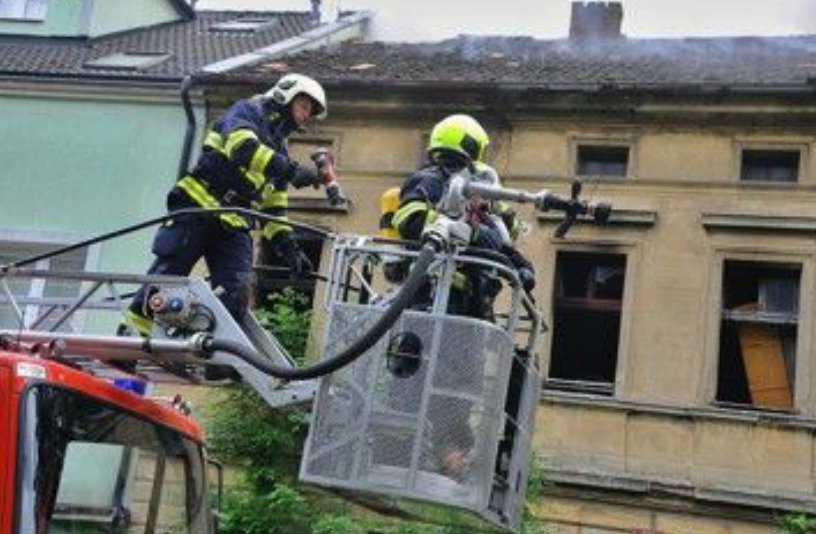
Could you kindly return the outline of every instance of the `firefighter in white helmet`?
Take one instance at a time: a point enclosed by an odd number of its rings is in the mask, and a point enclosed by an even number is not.
[[[314,163],[301,164],[289,158],[286,141],[288,136],[302,127],[312,118],[321,119],[327,115],[327,104],[324,90],[318,82],[307,76],[293,73],[282,76],[268,92],[235,102],[213,125],[204,140],[201,154],[193,170],[179,179],[168,195],[167,206],[170,212],[185,208],[216,208],[225,207],[260,208],[264,211],[283,218],[286,214],[286,190],[290,184],[296,187],[319,186],[323,177]],[[187,275],[202,256],[208,264],[212,286],[223,289],[221,297],[226,308],[238,318],[243,314],[248,302],[252,265],[252,221],[236,213],[223,213],[215,217],[205,214],[180,214],[158,229],[152,248],[155,259],[148,272],[154,274]],[[281,258],[296,276],[302,276],[312,269],[309,259],[293,239],[291,226],[280,223],[267,223],[263,229],[263,236],[273,254]],[[145,292],[143,287],[135,297],[125,318],[123,328],[148,333],[151,327],[151,319],[144,306]]]

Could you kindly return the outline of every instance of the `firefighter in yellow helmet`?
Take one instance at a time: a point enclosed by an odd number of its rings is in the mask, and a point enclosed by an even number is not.
[[[403,238],[416,240],[420,238],[427,224],[435,221],[437,213],[434,208],[442,199],[446,189],[446,184],[452,175],[465,169],[473,170],[475,161],[484,161],[489,143],[489,137],[480,124],[470,116],[462,114],[455,114],[447,117],[435,125],[431,133],[427,150],[428,163],[408,177],[400,190],[400,207],[394,214],[392,221],[393,226]]]
[[[428,148],[428,163],[409,177],[401,187],[399,208],[392,217],[392,224],[402,238],[415,240],[419,239],[428,226],[436,220],[437,214],[435,208],[445,194],[447,182],[453,174],[468,168],[475,180],[486,180],[500,186],[497,173],[485,162],[490,139],[483,127],[470,115],[456,114],[447,117],[435,125],[431,133]],[[506,205],[484,203],[480,207],[477,199],[475,209],[471,209],[472,245],[498,251],[508,256],[518,270],[519,276],[526,290],[532,290],[536,281],[532,266],[512,245],[519,228],[515,215]],[[477,287],[465,288],[467,280],[460,280],[460,287],[467,294],[460,313],[476,316],[490,317],[493,298],[498,290],[495,283],[484,281],[480,275],[478,281],[470,280],[470,286],[487,284],[494,287]]]
[[[476,180],[478,169],[488,173],[485,162],[490,139],[483,127],[472,116],[457,114],[446,117],[435,125],[429,139],[427,164],[409,176],[400,190],[399,206],[391,218],[391,224],[403,239],[419,240],[445,215],[437,213],[437,207],[445,196],[448,182],[454,174],[467,170]],[[429,418],[434,431],[432,455],[440,472],[458,480],[467,475],[475,441],[469,421],[473,405],[468,399],[448,398],[443,415],[442,410],[430,411]],[[500,281],[486,268],[469,266],[455,273],[448,308],[448,313],[493,320],[492,303],[501,287]],[[471,245],[499,251],[514,250],[507,234],[489,213],[487,205],[482,220],[467,220],[472,229],[470,240]],[[462,387],[478,387],[478,378],[468,370],[473,366],[466,362],[468,355],[464,352],[439,364],[450,370],[453,390]],[[421,290],[416,305],[430,304],[430,291],[425,292]],[[523,267],[532,269],[526,259]]]

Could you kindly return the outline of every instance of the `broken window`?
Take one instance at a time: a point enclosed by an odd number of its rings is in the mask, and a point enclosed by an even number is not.
[[[741,180],[746,181],[781,182],[796,182],[798,178],[800,162],[800,150],[795,150],[742,149]]]
[[[798,325],[800,266],[777,263],[725,260],[723,272],[722,310],[720,337],[719,364],[716,401],[767,409],[789,410],[793,409],[793,389]]]
[[[551,388],[613,394],[616,371],[626,262],[626,255],[598,253],[560,251],[557,256],[554,301],[553,336],[550,367],[546,386]]]
[[[629,146],[595,145],[579,145],[577,149],[577,174],[583,176],[618,177],[624,177],[628,174],[629,151]]]

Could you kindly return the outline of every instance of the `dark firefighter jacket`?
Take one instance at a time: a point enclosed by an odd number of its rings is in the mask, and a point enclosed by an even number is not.
[[[202,152],[193,171],[178,181],[168,200],[169,208],[196,206],[208,208],[229,207],[260,208],[266,213],[284,218],[288,204],[287,186],[294,167],[289,161],[286,139],[296,128],[287,111],[274,102],[257,98],[236,101],[205,136]],[[233,213],[226,213],[219,216],[224,223],[235,228],[249,228],[251,224],[243,217]],[[292,231],[288,225],[270,221],[263,229],[264,237],[271,237],[281,231]]]
[[[419,240],[426,225],[431,223],[436,219],[437,213],[435,207],[444,196],[450,175],[448,171],[439,166],[427,166],[412,174],[405,182],[400,191],[400,205],[391,218],[391,224],[403,239]],[[507,256],[516,268],[527,268],[533,270],[531,263],[513,247],[503,243],[496,231],[482,225],[474,230],[472,244],[476,246],[500,251]]]

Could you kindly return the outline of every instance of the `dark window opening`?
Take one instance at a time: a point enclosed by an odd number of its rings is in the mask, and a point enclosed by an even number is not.
[[[629,146],[622,146],[579,145],[577,153],[578,163],[578,174],[584,176],[602,176],[623,177],[627,176],[629,156]]]
[[[256,307],[264,306],[271,301],[272,296],[281,292],[288,287],[296,289],[306,297],[303,303],[303,309],[297,311],[306,311],[312,309],[317,280],[316,276],[293,277],[287,263],[274,256],[270,251],[265,250],[266,242],[261,240],[261,251],[256,268],[255,301]],[[309,259],[315,272],[319,272],[324,241],[322,237],[310,232],[294,230],[294,237],[301,249]]]
[[[554,307],[554,325],[550,367],[546,386],[553,388],[612,394],[616,371],[626,260],[625,255],[576,252],[559,252],[557,256]]]
[[[716,398],[718,402],[766,409],[789,410],[793,409],[793,387],[795,375],[795,359],[798,325],[800,265],[727,260],[724,265],[717,391]]]
[[[742,151],[741,180],[746,181],[791,182],[797,182],[800,162],[800,150],[754,150],[746,149]]]

